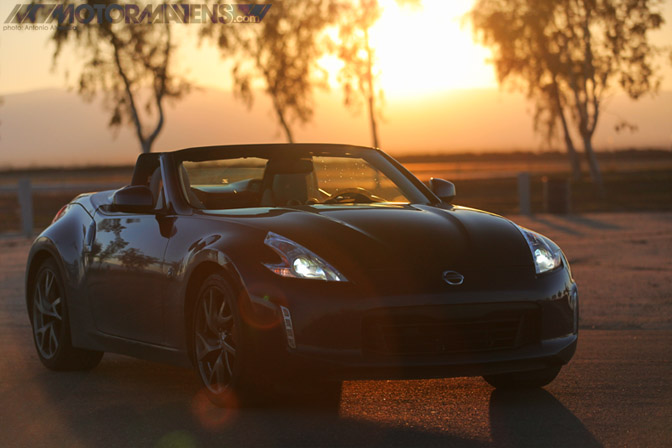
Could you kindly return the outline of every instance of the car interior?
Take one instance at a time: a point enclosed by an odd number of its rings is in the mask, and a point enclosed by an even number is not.
[[[311,202],[316,203],[326,195],[318,189],[312,160],[305,158],[282,158],[268,159],[262,179],[252,178],[221,185],[192,185],[187,171],[182,164],[180,171],[180,178],[185,196],[193,207],[201,209],[221,209],[251,207],[288,206],[303,205]]]
[[[324,159],[301,155],[290,156],[282,155],[268,158],[248,156],[229,159],[186,161],[179,162],[177,171],[182,192],[190,206],[196,209],[214,210],[256,207],[281,207],[320,204],[346,204],[382,202],[403,202],[408,200],[398,188],[383,174],[363,161],[344,162],[336,157],[326,163]],[[162,210],[166,205],[161,168],[158,154],[147,153],[140,156],[133,176],[132,185],[144,185],[151,191],[155,210]],[[381,180],[388,183],[382,188]]]

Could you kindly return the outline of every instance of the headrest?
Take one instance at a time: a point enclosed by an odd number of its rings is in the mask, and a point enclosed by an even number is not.
[[[266,172],[269,174],[309,174],[314,171],[312,159],[282,158],[274,158],[269,160],[266,166]]]

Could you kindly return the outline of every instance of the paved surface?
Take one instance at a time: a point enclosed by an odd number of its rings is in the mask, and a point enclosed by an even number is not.
[[[497,392],[479,378],[418,381],[346,382],[340,408],[336,413],[303,409],[223,410],[209,406],[192,371],[107,354],[99,366],[90,373],[53,373],[43,368],[34,353],[28,320],[23,305],[23,268],[29,242],[4,238],[0,245],[0,446],[147,446],[151,447],[244,446],[456,446],[460,447],[529,446],[672,446],[672,251],[672,214],[596,215],[578,218],[537,217],[519,219],[522,224],[542,231],[557,240],[573,262],[575,275],[580,282],[583,317],[579,348],[574,359],[546,389],[522,393]]]

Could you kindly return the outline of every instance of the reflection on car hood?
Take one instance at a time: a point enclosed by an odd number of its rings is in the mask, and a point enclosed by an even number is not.
[[[366,269],[397,269],[409,266],[417,267],[442,265],[447,269],[465,269],[489,267],[531,266],[532,261],[528,247],[515,225],[505,218],[476,210],[460,207],[448,209],[421,205],[372,204],[368,205],[329,206],[321,205],[286,208],[260,208],[205,212],[212,216],[220,216],[236,222],[280,234],[295,241],[323,257],[336,266],[354,263]]]

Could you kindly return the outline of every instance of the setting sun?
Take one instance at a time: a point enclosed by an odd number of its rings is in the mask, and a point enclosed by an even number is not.
[[[420,6],[399,6],[395,0],[380,0],[383,11],[381,17],[371,29],[370,36],[371,45],[375,51],[375,71],[379,76],[379,82],[387,97],[422,95],[453,90],[497,86],[493,68],[486,63],[490,51],[473,43],[471,30],[468,24],[463,24],[463,17],[471,7],[470,2],[450,2],[439,0],[424,0]],[[333,81],[342,63],[335,57],[323,58],[322,65],[328,70]]]
[[[384,89],[391,94],[414,95],[412,94],[480,87],[491,87],[496,85],[493,69],[485,61],[489,54],[488,50],[473,43],[470,27],[462,24],[462,16],[470,9],[470,2],[453,2],[442,0],[425,0],[420,8],[400,7],[392,0],[383,1],[384,11],[382,17],[372,30],[371,35],[372,46],[376,49],[378,66],[382,74],[380,80]]]

